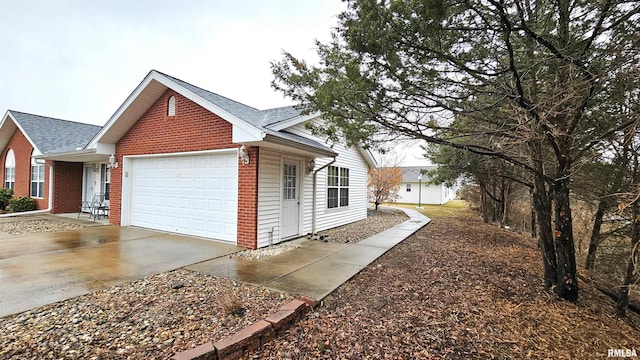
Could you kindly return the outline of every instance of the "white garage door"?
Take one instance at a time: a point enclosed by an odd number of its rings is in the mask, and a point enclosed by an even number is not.
[[[237,230],[237,210],[238,182],[237,155],[233,153],[141,158],[133,159],[131,170],[131,225],[178,233],[236,242]]]

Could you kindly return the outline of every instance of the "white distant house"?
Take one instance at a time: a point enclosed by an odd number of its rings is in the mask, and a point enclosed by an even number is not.
[[[418,204],[432,204],[441,205],[456,198],[456,188],[448,187],[444,184],[438,185],[428,185],[428,175],[423,173],[431,170],[435,170],[437,166],[429,165],[431,166],[415,166],[401,167],[403,179],[398,198],[396,201],[397,203]]]

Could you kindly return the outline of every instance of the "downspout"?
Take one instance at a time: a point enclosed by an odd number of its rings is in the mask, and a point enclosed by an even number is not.
[[[315,239],[317,235],[316,228],[316,215],[317,211],[316,207],[317,177],[318,172],[328,167],[336,162],[336,156],[334,156],[332,160],[328,163],[324,165],[316,170],[314,170],[313,177],[313,190],[312,213],[312,224],[311,239]]]
[[[46,209],[30,211],[13,213],[5,214],[0,214],[0,218],[16,216],[29,215],[45,213],[51,212],[53,204],[53,181],[54,171],[53,166],[51,163],[49,166],[50,173],[49,180],[49,191],[48,208]]]

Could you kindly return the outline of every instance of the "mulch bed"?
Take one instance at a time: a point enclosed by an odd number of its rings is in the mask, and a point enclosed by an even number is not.
[[[579,303],[575,304],[560,301],[543,289],[541,257],[533,239],[482,222],[467,209],[455,210],[452,216],[430,213],[428,207],[425,214],[433,219],[432,223],[390,251],[325,299],[322,306],[310,313],[283,337],[271,342],[248,358],[395,359],[444,359],[491,358],[500,359],[523,358],[586,359],[607,357],[609,349],[640,349],[640,330],[632,324],[640,324],[640,318],[633,314],[627,321],[615,318],[614,302],[588,284],[582,283]]]

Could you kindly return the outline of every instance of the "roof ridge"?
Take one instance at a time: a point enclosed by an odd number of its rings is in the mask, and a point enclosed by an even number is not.
[[[8,112],[31,116],[34,116],[40,118],[59,121],[72,123],[76,124],[92,126],[100,128],[101,126],[99,125],[91,124],[75,121],[57,118],[30,113],[14,110],[9,109]]]
[[[261,110],[262,111],[268,111],[280,109],[289,108],[294,108],[299,105],[295,104],[292,104],[294,105],[281,106],[272,108],[269,108]]]
[[[154,71],[162,75],[177,81],[182,82],[199,89],[214,95],[225,99],[255,110],[259,112],[263,112],[260,110],[254,107],[241,102],[219,94],[188,82],[154,69],[154,70],[151,71]]]

